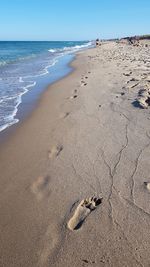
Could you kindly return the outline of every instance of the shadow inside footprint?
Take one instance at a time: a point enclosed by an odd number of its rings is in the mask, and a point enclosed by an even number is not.
[[[62,119],[64,119],[70,115],[70,112],[68,112],[60,114],[59,118]]]
[[[75,93],[74,95],[70,97],[70,99],[74,99],[78,97],[77,93],[76,95]]]
[[[150,97],[146,97],[148,98],[144,101],[148,104],[149,107],[150,105]]]
[[[78,95],[74,95],[73,98],[77,98]]]
[[[146,93],[146,89],[140,89],[138,92],[138,96],[144,96],[142,95]]]
[[[66,112],[63,117],[64,118],[68,117],[70,113],[68,112]]]
[[[144,186],[150,191],[150,182],[144,182]]]
[[[78,225],[72,230],[78,230],[82,225],[84,221],[83,219],[82,221],[78,223]]]
[[[136,100],[132,102],[132,104],[135,108],[144,109],[140,104],[138,100]]]
[[[132,71],[125,73],[123,73],[123,75],[128,77],[129,76],[132,74]]]
[[[95,197],[91,197],[91,198],[83,200],[80,203],[76,209],[74,214],[70,220],[69,220],[68,224],[68,228],[73,231],[74,230],[78,230],[82,225],[88,215],[99,206],[102,202],[102,198]]]

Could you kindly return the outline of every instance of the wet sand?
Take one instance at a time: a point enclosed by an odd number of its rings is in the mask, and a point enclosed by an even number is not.
[[[6,267],[19,266],[51,267],[90,266],[98,267],[105,266],[117,267],[128,266],[150,266],[150,258],[149,254],[150,244],[150,207],[149,203],[150,195],[150,112],[149,101],[150,79],[150,43],[146,40],[148,47],[142,42],[137,46],[112,42],[107,42],[96,48],[79,53],[72,65],[76,69],[69,76],[49,87],[30,116],[22,123],[16,129],[0,149],[0,266]]]

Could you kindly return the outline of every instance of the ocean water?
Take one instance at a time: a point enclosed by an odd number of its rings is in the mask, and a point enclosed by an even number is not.
[[[51,75],[51,81],[56,80],[52,76],[56,76],[56,71],[58,71],[58,67],[62,58],[68,55],[72,55],[79,51],[93,46],[92,42],[83,41],[77,42],[52,42],[54,41],[46,42],[27,42],[19,41],[21,42],[9,41],[0,41],[0,132],[7,128],[19,121],[18,111],[18,107],[22,102],[23,95],[34,89],[34,93],[38,92],[38,89],[40,85],[40,79],[47,78]]]

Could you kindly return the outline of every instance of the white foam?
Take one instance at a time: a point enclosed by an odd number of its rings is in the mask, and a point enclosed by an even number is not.
[[[18,119],[14,119],[14,118],[16,115],[17,114],[19,105],[22,103],[22,96],[29,91],[29,88],[34,87],[36,85],[36,81],[26,81],[31,83],[21,88],[24,90],[24,91],[17,96],[9,97],[4,97],[0,102],[1,104],[4,100],[8,99],[7,100],[11,99],[16,98],[17,102],[16,107],[15,105],[14,110],[12,114],[6,117],[5,118],[6,122],[8,120],[9,122],[1,126],[0,127],[0,132],[13,125],[14,124],[18,123],[19,121]],[[19,77],[19,81],[20,83],[24,83],[24,79],[33,78],[45,75],[49,73],[48,69],[56,64],[58,60],[54,60],[52,63],[44,68],[43,73],[37,75],[31,76],[33,75],[23,77]]]
[[[49,49],[48,51],[52,53],[56,52],[58,50],[56,49]]]
[[[88,47],[92,45],[92,42],[88,42],[88,43],[82,45],[78,45],[69,47],[64,47],[63,50],[66,51],[70,51],[68,50],[74,51],[82,49]]]
[[[4,125],[0,126],[0,131],[2,131],[14,124],[18,123],[19,121],[20,120],[15,118],[15,117],[18,111],[18,108],[19,106],[22,102],[22,96],[29,91],[29,88],[33,87],[36,85],[36,81],[34,81],[34,77],[35,78],[46,75],[49,73],[49,68],[50,68],[55,65],[58,61],[58,59],[66,54],[69,54],[74,53],[80,50],[90,46],[92,45],[92,42],[87,43],[82,45],[71,46],[69,47],[65,47],[62,49],[51,49],[47,50],[51,53],[59,52],[58,53],[56,58],[48,65],[44,68],[42,72],[35,75],[28,75],[24,77],[19,77],[19,82],[22,83],[26,82],[30,84],[21,87],[23,90],[20,94],[12,97],[9,97],[7,96],[0,100],[0,103],[7,100],[16,99],[16,104],[12,113],[12,114],[5,117],[5,121],[6,123]],[[1,77],[0,80],[2,80]]]
[[[12,121],[9,123],[7,123],[2,126],[0,126],[0,132],[1,132],[7,128],[13,125],[14,124],[18,123],[20,121],[17,119],[13,119],[12,117]]]
[[[7,123],[1,126],[0,127],[0,132],[13,125],[14,124],[18,123],[19,121],[19,119],[16,119],[14,118],[16,115],[17,114],[19,105],[22,103],[22,97],[25,93],[29,91],[28,88],[34,87],[36,84],[35,80],[34,82],[33,82],[30,84],[24,87],[21,87],[25,90],[21,93],[19,94],[21,95],[11,97],[7,97],[7,100],[11,99],[16,98],[17,102],[16,107],[15,105],[14,110],[11,115],[9,115],[5,117],[5,121],[9,121]],[[20,82],[23,82],[22,77],[19,78]]]
[[[56,58],[55,61],[54,59],[52,63],[51,61],[51,64],[47,66],[43,69],[43,72],[35,75],[28,75],[23,78],[25,79],[32,78],[36,78],[42,76],[43,76],[49,73],[48,69],[56,64],[58,61]],[[20,82],[24,82],[21,76],[19,79]]]
[[[77,52],[79,50],[86,48],[90,46],[92,46],[92,42],[91,41],[89,42],[81,45],[71,46],[67,46],[63,48],[53,49],[49,49],[48,51],[52,53],[56,52],[60,53],[64,52],[64,51],[68,53],[73,52]]]
[[[1,61],[0,64],[0,66],[3,66],[7,64],[7,62],[5,61]]]

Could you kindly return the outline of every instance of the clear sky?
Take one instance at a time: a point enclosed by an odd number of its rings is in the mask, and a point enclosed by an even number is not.
[[[141,34],[146,34],[150,33],[150,0],[0,0],[0,40],[89,40],[97,38],[110,38]]]

